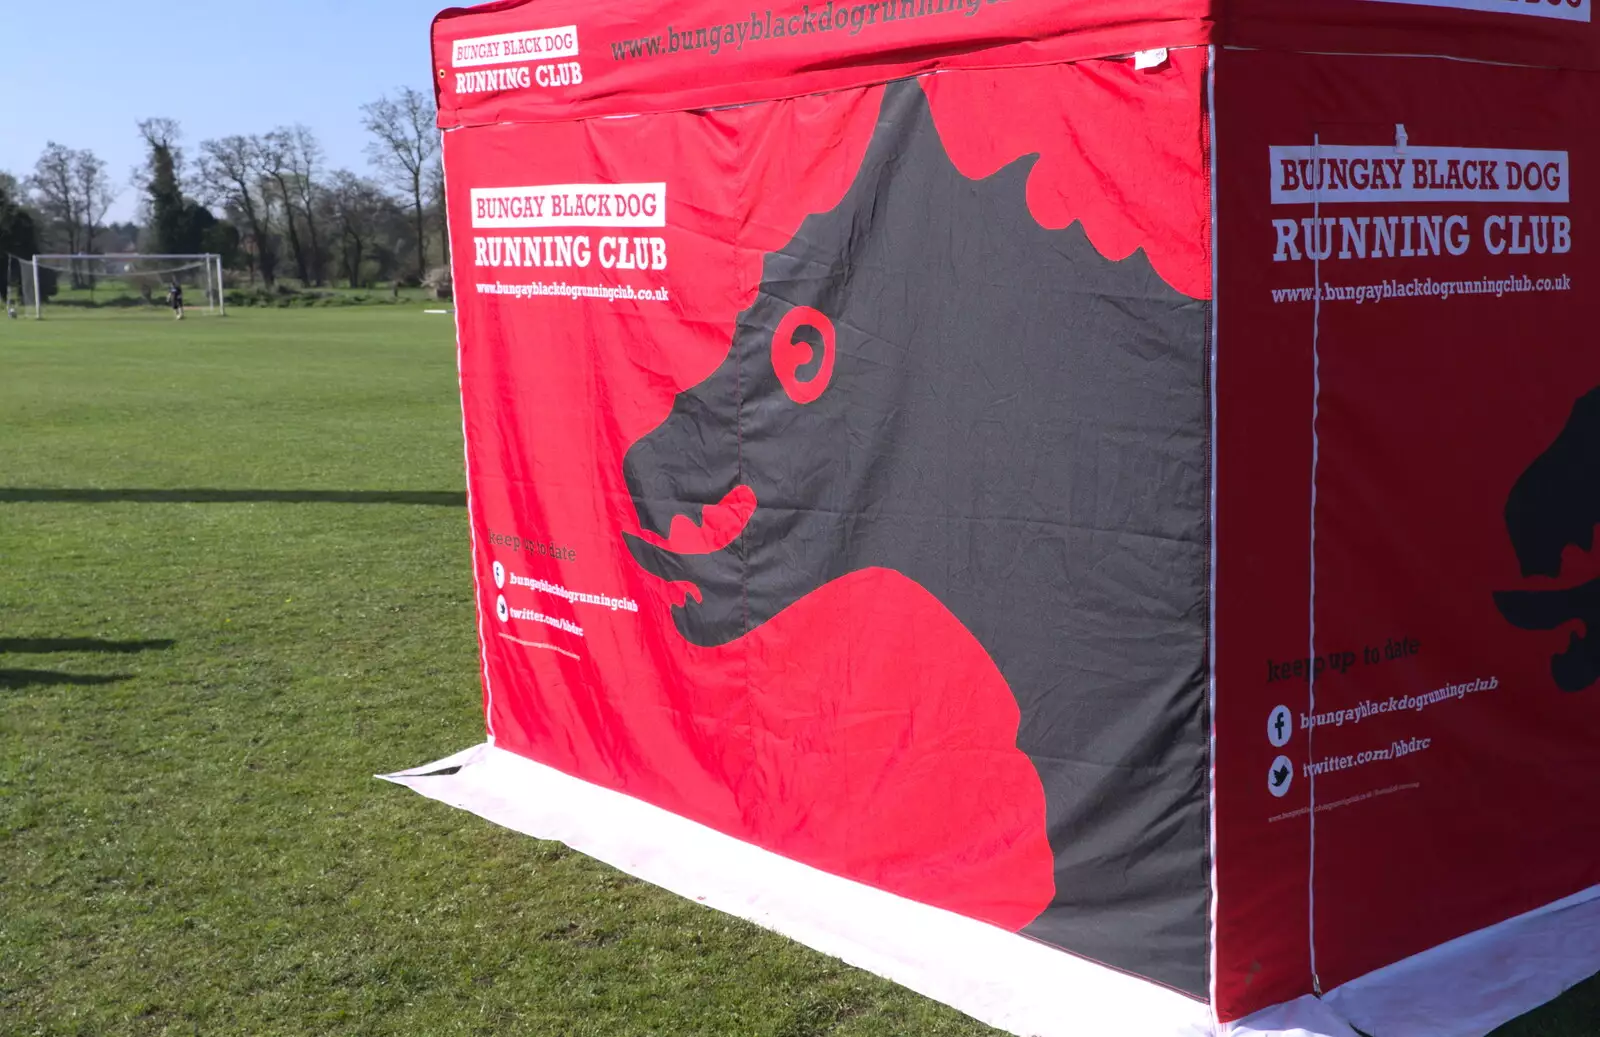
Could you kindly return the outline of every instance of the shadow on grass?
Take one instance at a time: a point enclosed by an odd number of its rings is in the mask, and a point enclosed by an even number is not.
[[[452,507],[465,507],[466,493],[455,491],[313,490],[218,489],[208,488],[152,489],[122,488],[100,489],[0,487],[0,503],[282,503],[391,504],[404,504]]]
[[[0,690],[19,690],[30,687],[65,686],[101,686],[127,680],[132,675],[124,674],[93,675],[89,674],[75,674],[45,670],[15,669],[0,669]]]
[[[98,638],[77,637],[73,638],[0,638],[0,653],[44,654],[78,652],[90,652],[124,654],[171,649],[176,643],[171,639],[162,639],[115,641]]]

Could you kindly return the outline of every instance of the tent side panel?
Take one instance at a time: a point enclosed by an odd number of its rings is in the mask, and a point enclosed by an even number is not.
[[[1201,997],[1207,992],[1208,835],[1206,721],[1208,207],[1200,113],[1205,52],[1190,49],[1149,70],[1124,61],[963,72],[717,111],[450,131],[446,145],[489,724],[496,745],[836,874],[1038,938]]]
[[[1218,65],[1220,269],[1217,665],[1219,924],[1218,1006],[1225,1019],[1311,991],[1313,966],[1325,990],[1401,958],[1600,883],[1600,774],[1592,762],[1600,736],[1600,561],[1591,552],[1600,503],[1600,361],[1589,311],[1599,278],[1593,241],[1600,149],[1589,127],[1600,99],[1597,75],[1418,58],[1318,56],[1226,51]]]

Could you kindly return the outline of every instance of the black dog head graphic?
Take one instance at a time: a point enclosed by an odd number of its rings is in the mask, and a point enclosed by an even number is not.
[[[1546,451],[1536,458],[1514,485],[1505,506],[1505,521],[1524,576],[1559,577],[1563,553],[1570,544],[1586,552],[1592,548],[1595,525],[1600,521],[1600,388],[1578,399],[1564,428]],[[1496,604],[1507,621],[1527,630],[1553,630],[1577,620],[1584,632],[1571,634],[1566,649],[1552,657],[1551,672],[1558,687],[1568,692],[1585,689],[1600,679],[1600,578],[1571,588],[1542,591],[1507,591],[1495,593]]]
[[[696,588],[672,616],[683,637],[699,646],[730,643],[829,581],[869,566],[899,571],[935,595],[983,644],[1017,697],[1023,718],[1017,744],[1032,757],[1045,787],[1062,929],[1042,915],[1037,935],[1188,989],[1205,990],[1204,680],[1208,428],[1205,403],[1206,305],[1171,290],[1139,252],[1117,263],[1098,253],[1077,224],[1059,231],[1040,227],[1025,203],[1031,158],[977,181],[962,176],[945,153],[921,87],[910,81],[888,86],[873,139],[849,193],[835,209],[806,218],[785,248],[766,257],[756,302],[739,316],[728,357],[705,381],[680,393],[665,421],[628,450],[624,473],[642,528],[665,537],[678,516],[696,520],[741,486],[756,502],[744,527],[721,551],[679,554],[630,535],[629,550],[649,573]],[[1147,898],[1138,919],[1125,918],[1129,896]]]

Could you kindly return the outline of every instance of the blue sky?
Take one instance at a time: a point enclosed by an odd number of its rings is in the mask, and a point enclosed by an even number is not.
[[[171,116],[182,123],[185,151],[192,156],[202,139],[304,122],[320,137],[332,168],[367,169],[359,105],[401,85],[430,89],[429,25],[449,0],[279,0],[261,4],[229,0],[130,3],[126,0],[78,0],[72,3],[4,3],[0,21],[0,63],[10,87],[0,126],[0,170],[26,176],[47,141],[96,151],[108,164],[121,193],[111,218],[132,219],[139,200],[128,179],[143,157],[136,123],[149,116]]]

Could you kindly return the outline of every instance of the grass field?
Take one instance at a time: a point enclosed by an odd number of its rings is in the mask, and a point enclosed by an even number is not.
[[[238,1034],[571,1035],[947,1035],[992,1033],[965,1017],[756,928],[683,901],[555,845],[524,838],[370,777],[427,761],[481,740],[451,321],[410,307],[246,312],[225,320],[80,317],[0,323],[0,1035]],[[1593,982],[1501,1032],[1499,1037],[1590,1037],[1600,1033],[1600,983]]]

